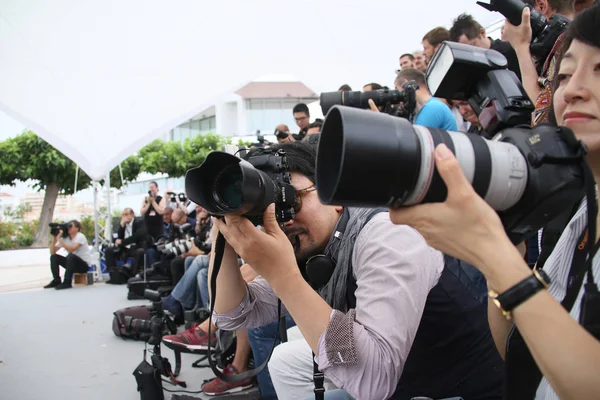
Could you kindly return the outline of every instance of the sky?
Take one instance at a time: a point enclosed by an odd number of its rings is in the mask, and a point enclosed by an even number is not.
[[[436,25],[450,26],[453,18],[462,12],[470,12],[484,27],[501,18],[498,13],[490,13],[475,4],[475,0],[424,0],[417,2],[390,0],[296,0],[286,7],[288,0],[274,0],[201,2],[190,0],[166,3],[162,0],[94,1],[64,0],[58,5],[41,0],[4,2],[0,4],[0,30],[6,33],[0,45],[0,141],[21,132],[25,124],[82,166],[87,165],[91,169],[100,163],[115,165],[148,142],[143,135],[164,133],[186,118],[191,109],[215,100],[220,91],[229,92],[242,82],[276,74],[293,75],[317,93],[336,90],[344,82],[357,89],[370,81],[392,86],[399,55],[419,49],[423,35]],[[109,160],[110,151],[126,134],[129,146],[114,150],[116,154]],[[0,192],[21,193],[27,189],[20,186],[15,188],[0,187]],[[3,114],[3,110],[20,119],[22,124]],[[277,22],[284,16],[293,23]]]

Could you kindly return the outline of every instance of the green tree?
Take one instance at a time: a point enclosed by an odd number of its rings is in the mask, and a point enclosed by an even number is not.
[[[182,142],[178,141],[169,141],[155,140],[140,150],[138,155],[141,160],[141,169],[146,172],[154,174],[159,173],[164,173],[173,178],[184,176],[187,170],[200,165],[211,151],[218,150],[225,144],[229,144],[231,140],[214,134],[205,134],[186,139]]]
[[[73,194],[75,189],[76,165],[68,158],[30,130],[0,143],[0,153],[3,159],[0,165],[0,184],[14,185],[16,181],[26,181],[30,179],[34,181],[34,189],[39,191],[44,190],[45,194],[39,222],[35,235],[33,245],[37,247],[43,247],[47,245],[49,232],[48,223],[52,221],[56,200],[59,194]],[[128,160],[123,163],[127,166],[123,169],[124,179],[128,181],[135,179],[139,174],[139,163],[135,160]],[[91,180],[89,176],[80,170],[77,180],[77,189],[81,190],[90,186]],[[118,187],[122,186],[119,170],[111,172],[111,183],[114,175],[114,184]]]

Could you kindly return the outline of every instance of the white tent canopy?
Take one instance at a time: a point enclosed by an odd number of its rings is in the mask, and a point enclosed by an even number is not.
[[[3,0],[0,4],[0,109],[38,134],[78,164],[94,179],[101,179],[122,160],[149,142],[216,102],[219,97],[236,89],[256,77],[271,73],[292,73],[316,91],[336,90],[343,82],[358,86],[373,81],[391,85],[399,54],[417,49],[425,32],[438,25],[449,27],[453,18],[462,12],[470,12],[484,26],[500,17],[475,6],[475,0],[376,1],[340,0],[212,0],[126,0]]]

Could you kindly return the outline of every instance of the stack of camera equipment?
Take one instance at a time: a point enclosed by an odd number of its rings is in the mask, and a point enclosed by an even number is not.
[[[132,373],[136,379],[141,400],[164,400],[162,382],[162,376],[169,378],[172,383],[186,388],[185,382],[176,381],[175,377],[179,371],[173,372],[168,359],[161,356],[160,346],[163,335],[169,333],[173,334],[176,333],[176,325],[169,317],[164,314],[160,295],[156,292],[149,290],[144,290],[144,298],[152,301],[151,320],[141,320],[130,317],[125,317],[126,329],[134,332],[146,334],[148,338],[147,343],[154,346],[151,358],[151,364],[146,361],[146,350],[144,350],[144,359]]]
[[[335,105],[342,105],[355,108],[366,109],[370,109],[369,100],[373,100],[376,106],[381,108],[384,113],[398,117],[405,118],[412,121],[416,107],[416,91],[419,87],[415,81],[410,81],[403,84],[403,91],[391,90],[387,88],[364,92],[357,91],[333,92],[326,92],[321,94],[320,99],[320,103],[323,115],[326,115],[331,108]]]
[[[319,197],[323,204],[364,207],[398,207],[445,200],[448,190],[434,166],[434,148],[443,142],[455,154],[466,177],[478,194],[497,211],[511,240],[517,244],[537,231],[549,221],[581,199],[584,193],[583,171],[580,165],[586,152],[568,128],[545,125],[530,128],[530,118],[533,107],[515,74],[506,69],[506,59],[498,52],[457,43],[444,42],[433,58],[427,72],[428,87],[435,97],[468,101],[479,118],[485,131],[496,136],[490,141],[478,136],[416,126],[403,119],[336,105],[328,113],[322,131],[317,155],[316,176]]]
[[[188,223],[186,223],[181,225],[175,224],[172,228],[170,240],[166,242],[159,242],[155,243],[157,250],[165,254],[172,254],[179,256],[187,252],[192,248],[195,235],[194,226]]]

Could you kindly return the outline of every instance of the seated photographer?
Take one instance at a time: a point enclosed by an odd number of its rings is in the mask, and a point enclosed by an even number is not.
[[[67,225],[67,235],[63,237],[63,230],[59,230],[58,234],[54,237],[50,246],[50,265],[53,279],[48,285],[44,286],[45,289],[52,288],[59,290],[72,288],[72,278],[74,273],[87,273],[92,262],[92,257],[86,237],[81,231],[81,226],[80,222],[76,220],[72,220]],[[56,253],[62,247],[69,253],[66,257]],[[59,271],[59,266],[65,267],[65,272],[62,283]]]
[[[409,225],[420,231],[430,244],[440,250],[471,263],[480,269],[486,277],[490,291],[488,318],[498,350],[507,362],[507,399],[584,399],[596,397],[600,390],[598,375],[600,368],[600,304],[597,283],[600,279],[600,257],[594,251],[591,256],[585,247],[598,241],[600,226],[596,207],[583,200],[541,270],[531,270],[511,243],[496,212],[477,195],[465,177],[455,158],[445,145],[436,148],[435,160],[437,169],[447,186],[448,196],[444,203],[419,205],[390,211],[393,223]],[[594,6],[578,14],[568,28],[558,55],[553,97],[553,115],[557,125],[569,127],[588,148],[587,159],[597,186],[600,181],[600,38],[597,31],[600,24],[600,6]],[[521,292],[512,292],[510,304],[500,301],[502,295],[525,280],[530,283],[527,287],[520,285]],[[595,226],[596,237],[587,237]]]
[[[312,123],[308,125],[307,132],[305,138],[302,140],[305,140],[312,135],[318,134],[321,132],[321,128],[323,124],[323,120],[319,119],[317,119]]]
[[[275,129],[274,135],[276,136],[278,143],[290,142],[295,141],[295,139],[290,132],[289,128],[288,126],[284,124],[279,124]]]
[[[276,219],[272,203],[264,213],[262,230],[257,229],[246,217],[227,214],[223,220],[216,219],[214,225],[227,239],[218,277],[214,319],[218,328],[229,330],[258,327],[277,320],[277,297],[298,325],[304,339],[285,343],[277,347],[269,364],[269,370],[279,399],[302,398],[313,393],[313,359],[328,380],[357,399],[411,398],[418,395],[438,398],[461,395],[468,399],[501,398],[502,362],[494,346],[485,315],[485,305],[477,301],[459,278],[461,271],[444,267],[444,255],[430,248],[416,231],[406,226],[393,226],[387,213],[380,210],[348,208],[321,205],[315,186],[316,147],[303,141],[274,146],[285,151],[292,183],[301,202],[293,220],[285,222],[283,230]],[[326,285],[317,293],[304,278],[323,271],[323,266],[306,261],[312,256],[328,254],[316,259],[326,262],[332,270]],[[246,284],[237,265],[237,253],[262,276]]]
[[[160,232],[158,237],[150,236],[149,238],[150,242],[145,252],[146,254],[146,263],[145,268],[150,269],[154,263],[163,259],[162,254],[158,253],[155,246],[153,242],[170,237],[172,224],[172,217],[173,209],[169,207],[165,207],[163,213],[162,229]]]
[[[147,236],[144,222],[142,218],[136,218],[134,212],[131,208],[125,208],[122,213],[116,240],[114,249],[107,249],[105,256],[107,268],[112,268],[116,267],[116,258],[124,260],[128,258],[133,258],[133,263],[131,266],[131,275],[135,275],[141,270],[144,259],[144,247],[146,246]]]
[[[426,83],[425,74],[415,69],[404,69],[398,73],[394,83],[396,89],[401,91],[404,83],[410,81],[414,81],[420,86],[416,91],[416,103],[417,101],[416,114],[414,120],[414,125],[420,125],[432,128],[437,128],[454,131],[457,131],[457,124],[454,116],[447,105],[437,98],[432,97]]]
[[[173,286],[177,284],[183,275],[185,270],[185,259],[189,257],[194,257],[204,253],[199,248],[194,245],[192,240],[192,247],[189,252],[184,253],[180,256],[177,256],[171,263],[170,269],[173,282]],[[175,209],[172,214],[172,222],[175,228],[171,230],[171,240],[181,238],[175,234],[175,230],[184,225],[185,224],[190,224],[195,229],[197,223],[195,219],[188,217],[184,211],[180,209]]]
[[[461,115],[464,120],[470,123],[470,126],[467,133],[476,134],[481,136],[487,139],[492,139],[484,130],[477,115],[473,110],[470,104],[466,101],[462,101],[454,100],[453,102],[458,108]]]

